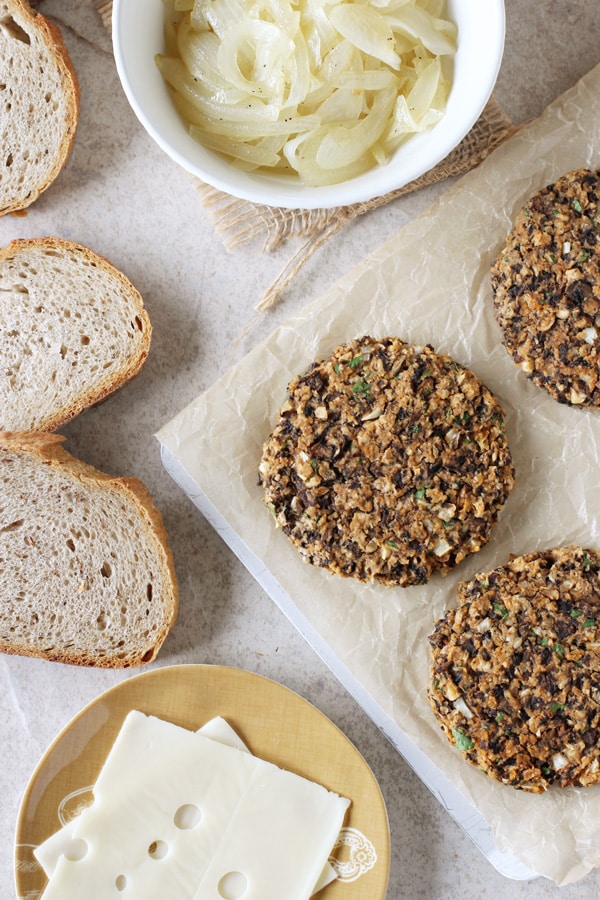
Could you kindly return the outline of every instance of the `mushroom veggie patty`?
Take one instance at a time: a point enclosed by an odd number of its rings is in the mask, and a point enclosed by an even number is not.
[[[577,406],[600,406],[600,173],[579,169],[564,176],[532,196],[523,210],[518,214],[505,246],[492,268],[491,275],[496,318],[502,331],[505,347],[528,378],[559,402]]]
[[[430,346],[413,346],[395,337],[376,339],[366,336],[338,347],[329,358],[314,363],[288,386],[289,398],[281,409],[276,426],[264,446],[259,472],[266,502],[276,521],[307,562],[364,582],[376,581],[389,586],[424,584],[438,570],[445,573],[487,542],[492,528],[514,482],[514,471],[504,428],[504,413],[496,399],[477,377],[448,356],[436,353]]]
[[[600,783],[600,556],[577,545],[514,557],[507,563],[458,586],[458,605],[438,621],[430,638],[432,657],[428,694],[431,706],[447,738],[468,760],[498,782],[538,794],[554,784],[562,787]]]

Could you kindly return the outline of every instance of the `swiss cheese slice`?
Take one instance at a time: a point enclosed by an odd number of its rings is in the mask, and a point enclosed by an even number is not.
[[[52,875],[61,856],[77,854],[73,836],[75,819],[71,819],[61,829],[54,833],[34,850],[34,855],[48,878]],[[197,732],[219,742],[246,752],[250,752],[244,743],[227,721],[218,715],[206,722]],[[112,771],[112,763],[109,767],[108,759],[103,768],[103,778]],[[99,790],[96,784],[95,791]],[[117,752],[113,748],[113,754]]]
[[[307,900],[320,877],[340,829],[349,801],[310,781],[203,734],[191,732],[157,718],[134,711],[128,715],[94,786],[94,802],[68,825],[68,844],[48,863],[51,873],[42,900],[137,898],[145,900],[285,900]],[[44,844],[37,856],[44,866]]]

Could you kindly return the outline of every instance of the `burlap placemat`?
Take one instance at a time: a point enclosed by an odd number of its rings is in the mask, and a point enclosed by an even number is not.
[[[492,96],[479,119],[466,137],[445,159],[429,172],[399,189],[369,201],[348,206],[314,210],[284,209],[261,205],[232,197],[193,177],[193,184],[216,230],[221,236],[227,249],[232,250],[250,241],[263,239],[262,251],[267,253],[292,238],[304,238],[304,242],[295,250],[277,278],[267,289],[257,305],[257,310],[264,310],[273,305],[309,258],[324,244],[356,218],[420,188],[462,174],[475,167],[501,143],[515,132],[516,128]],[[107,30],[111,31],[112,0],[96,0],[96,7]]]

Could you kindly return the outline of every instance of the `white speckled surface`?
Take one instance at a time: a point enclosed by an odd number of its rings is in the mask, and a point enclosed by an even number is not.
[[[576,885],[560,889],[545,881],[513,882],[502,876],[487,862],[270,600],[163,470],[154,433],[278,324],[338,279],[343,273],[431,203],[444,186],[428,189],[363,217],[317,254],[300,274],[277,307],[254,324],[254,305],[288,258],[289,247],[264,256],[258,243],[227,253],[185,175],[151,143],[130,111],[117,80],[109,41],[91,0],[44,0],[43,10],[61,25],[82,85],[82,112],[75,148],[64,173],[23,218],[0,218],[0,244],[15,238],[53,234],[85,243],[120,267],[142,292],[155,329],[152,353],[141,375],[111,400],[79,417],[64,430],[69,451],[114,474],[133,474],[145,480],[163,513],[171,539],[181,586],[181,615],[156,665],[196,662],[235,665],[274,678],[313,702],[347,734],[372,766],[388,806],[393,844],[388,900],[455,898],[592,898],[600,895],[600,873],[595,872]],[[13,897],[12,846],[19,800],[35,765],[51,739],[82,706],[127,675],[92,671],[6,656],[0,658],[0,742],[4,763],[0,779],[0,897]],[[507,0],[507,44],[495,97],[516,123],[530,119],[600,61],[600,4],[586,0]]]

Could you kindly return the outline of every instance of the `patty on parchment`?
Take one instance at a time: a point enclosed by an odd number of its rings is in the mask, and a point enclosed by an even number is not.
[[[458,605],[438,621],[430,638],[432,657],[428,695],[433,711],[450,742],[473,764],[499,782],[538,794],[554,784],[561,787],[594,785],[600,782],[600,555],[575,545],[514,557],[505,565],[481,574],[458,586]]]
[[[503,342],[517,365],[538,386],[544,389],[557,401],[577,406],[600,406],[600,173],[578,168],[533,195],[517,216],[504,248],[493,265],[491,273],[495,315],[503,334]]]
[[[436,353],[431,346],[414,346],[392,336],[379,339],[366,336],[338,347],[329,358],[314,362],[305,373],[292,381],[274,429],[264,446],[259,471],[265,501],[283,531],[308,562],[343,576],[400,587],[424,583],[438,570],[445,573],[484,545],[514,483],[514,469],[505,433],[504,412],[495,398],[476,376],[448,356]]]

